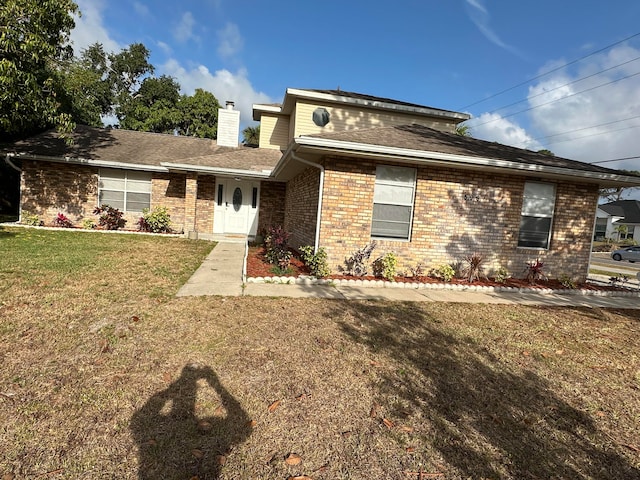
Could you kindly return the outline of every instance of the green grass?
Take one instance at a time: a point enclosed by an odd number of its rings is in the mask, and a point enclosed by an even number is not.
[[[314,479],[411,479],[427,473],[444,480],[557,478],[561,479],[640,478],[640,348],[640,311],[489,305],[236,297],[174,297],[176,291],[212,248],[210,243],[171,238],[9,228],[0,230],[0,478],[109,479],[284,479],[305,474]],[[302,458],[297,466],[284,462],[293,452]]]

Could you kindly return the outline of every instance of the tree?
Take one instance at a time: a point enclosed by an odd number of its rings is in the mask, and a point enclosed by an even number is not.
[[[249,126],[245,128],[242,132],[243,136],[243,144],[250,146],[259,146],[260,130],[260,125],[257,126]]]
[[[639,187],[607,187],[600,189],[600,198],[606,202],[610,202],[622,200],[625,195],[631,193]],[[640,176],[640,171],[635,170],[620,170],[620,174],[629,174],[637,176]]]
[[[543,154],[549,156],[555,156],[555,154],[551,151],[547,149],[542,149],[537,151],[537,153]]]
[[[148,49],[142,43],[135,43],[117,53],[108,54],[108,71],[107,75],[113,90],[115,102],[114,111],[120,120],[120,108],[126,108],[126,103],[131,100],[142,81],[144,76],[154,72],[154,67],[148,60],[150,53]]]
[[[57,126],[59,130],[70,132],[73,127],[70,116],[60,111],[60,103],[58,99],[62,88],[56,70],[60,62],[71,58],[72,50],[69,44],[69,34],[75,23],[72,15],[78,11],[77,5],[71,0],[4,0],[0,4],[0,129],[8,136],[22,136],[53,125]]]
[[[467,125],[458,124],[455,129],[455,133],[458,135],[468,137],[472,136],[471,135],[471,131],[469,126]]]
[[[122,128],[141,131],[147,131],[161,133],[172,133],[180,121],[180,113],[177,106],[180,99],[179,84],[172,78],[168,76],[161,76],[160,78],[148,77],[143,80],[137,92],[121,104],[118,109],[118,117]]]
[[[181,135],[194,136],[202,138],[206,138],[217,139],[217,133],[218,111],[220,107],[218,99],[210,92],[197,88],[192,96],[182,96],[178,105],[181,116],[181,120],[178,126],[178,133]]]
[[[59,72],[60,80],[63,85],[64,95],[61,99],[62,110],[71,115],[72,119],[75,123],[93,126],[103,126],[101,116],[110,113],[113,109],[114,98],[112,84],[107,75],[107,58],[101,44],[97,43],[92,45],[82,52],[80,57],[64,62]]]

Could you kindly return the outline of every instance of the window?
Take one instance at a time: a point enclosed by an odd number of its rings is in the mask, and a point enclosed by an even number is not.
[[[416,180],[416,170],[412,168],[384,166],[378,166],[376,170],[372,224],[371,229],[371,236],[375,238],[387,238],[409,240],[411,227]]]
[[[541,248],[545,249],[549,248],[553,215],[555,204],[555,185],[535,182],[526,182],[525,184],[520,227],[518,242],[518,247]]]
[[[146,172],[111,169],[100,169],[99,176],[99,205],[106,204],[126,212],[142,212],[143,209],[150,208],[151,192],[151,174]]]
[[[607,227],[608,219],[606,218],[597,218],[596,220],[594,234],[594,240],[603,240],[606,236]]]

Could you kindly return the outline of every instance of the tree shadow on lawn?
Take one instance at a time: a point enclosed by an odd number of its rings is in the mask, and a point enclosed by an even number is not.
[[[140,480],[162,479],[166,480],[196,478],[201,480],[218,478],[225,457],[233,447],[242,443],[251,435],[250,418],[236,399],[224,388],[210,367],[188,364],[183,368],[181,376],[167,388],[155,394],[132,416],[130,426],[139,450],[139,476]],[[206,416],[197,413],[204,409],[215,414]]]
[[[447,463],[458,470],[463,478],[572,479],[599,478],[640,478],[640,471],[619,454],[605,446],[611,442],[597,428],[589,416],[559,398],[548,381],[531,371],[517,371],[471,339],[453,336],[438,324],[439,320],[431,317],[414,304],[357,303],[350,302],[340,305],[351,314],[351,320],[343,320],[341,327],[354,340],[367,346],[371,351],[392,359],[398,364],[395,371],[381,369],[380,393],[390,409],[406,410],[422,419],[414,435],[422,435],[421,440],[435,449]]]

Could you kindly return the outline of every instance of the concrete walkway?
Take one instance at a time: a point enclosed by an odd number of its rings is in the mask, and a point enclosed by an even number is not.
[[[203,263],[176,295],[181,296],[197,296],[210,295],[233,296],[319,298],[350,300],[386,300],[397,301],[442,302],[563,306],[579,306],[609,308],[625,308],[640,309],[640,298],[636,296],[610,296],[569,294],[506,292],[486,292],[424,289],[321,285],[281,284],[275,283],[243,283],[242,275],[245,250],[245,244],[221,241],[206,258]]]

